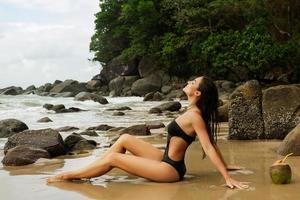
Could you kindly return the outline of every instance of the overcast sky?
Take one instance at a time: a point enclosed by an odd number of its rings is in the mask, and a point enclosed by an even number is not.
[[[80,81],[88,81],[100,71],[100,64],[88,61],[88,58],[92,58],[89,48],[90,39],[94,32],[94,14],[99,11],[99,0],[0,0],[0,89],[12,85],[26,87],[33,84],[39,86],[47,82],[51,83],[58,79],[59,80],[74,79]]]

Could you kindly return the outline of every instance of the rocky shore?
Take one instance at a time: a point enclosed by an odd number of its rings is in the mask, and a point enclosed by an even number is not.
[[[294,155],[300,155],[298,146],[299,142],[300,104],[300,84],[291,84],[268,86],[260,83],[256,80],[251,80],[244,83],[235,83],[225,80],[215,80],[219,93],[219,121],[229,123],[229,132],[228,139],[241,140],[266,139],[276,139],[285,140],[277,152],[282,155],[293,151]],[[146,60],[137,64],[124,64],[121,60],[116,58],[111,63],[104,67],[101,73],[86,83],[80,82],[74,80],[56,81],[52,84],[48,83],[39,87],[31,86],[24,90],[19,87],[11,87],[0,89],[0,95],[23,95],[34,94],[42,96],[59,97],[74,97],[74,101],[83,101],[90,100],[103,105],[109,103],[104,96],[130,96],[134,95],[144,97],[144,101],[168,101],[160,105],[149,109],[148,114],[165,115],[171,118],[185,111],[176,99],[183,100],[187,98],[182,90],[187,80],[176,77],[171,77],[162,71],[151,68],[151,62]],[[6,165],[21,165],[35,162],[39,157],[50,158],[76,151],[93,150],[98,144],[94,141],[87,140],[81,135],[97,135],[98,129],[116,133],[115,141],[121,134],[150,135],[150,128],[165,126],[161,124],[138,124],[132,127],[112,127],[108,124],[101,124],[96,127],[91,127],[81,134],[73,133],[63,141],[59,131],[72,129],[72,127],[63,127],[59,130],[48,129],[38,130],[29,130],[26,124],[15,119],[0,120],[0,137],[7,137],[8,141],[5,146],[5,156],[2,162]],[[79,112],[86,111],[79,108],[72,107],[68,108],[61,104],[60,105],[44,104],[44,108],[56,113]],[[122,116],[129,107],[110,108],[114,116]],[[44,118],[39,121],[45,123],[52,120],[48,118]],[[21,157],[20,152],[27,152]]]

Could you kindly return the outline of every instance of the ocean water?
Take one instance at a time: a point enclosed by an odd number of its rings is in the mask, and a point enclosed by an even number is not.
[[[157,102],[149,101],[144,102],[142,97],[106,97],[109,103],[105,105],[103,105],[93,101],[75,101],[73,97],[66,98],[60,97],[47,97],[35,95],[20,95],[16,96],[4,95],[0,95],[0,120],[11,118],[17,119],[24,122],[32,130],[48,128],[57,128],[65,126],[73,126],[77,127],[81,130],[84,130],[89,127],[104,124],[117,127],[118,126],[127,127],[131,125],[140,124],[149,121],[155,121],[159,120],[163,122],[168,122],[169,120],[164,116],[158,116],[155,114],[148,114],[148,111],[153,107],[164,103],[164,101]],[[45,103],[52,104],[64,104],[66,108],[73,107],[77,107],[88,111],[72,113],[60,113],[58,114],[53,111],[46,110],[43,106]],[[116,111],[106,111],[106,109],[119,107],[122,106],[128,106],[133,110],[126,110],[124,116],[115,116],[111,115]],[[48,117],[54,122],[44,123],[36,122],[43,117]],[[2,149],[7,139],[4,138],[0,138],[0,149]],[[183,106],[188,105],[187,101],[180,101]]]

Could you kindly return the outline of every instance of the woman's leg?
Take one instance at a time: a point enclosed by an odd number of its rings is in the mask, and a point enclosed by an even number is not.
[[[102,175],[110,171],[113,167],[107,163],[111,162],[109,157],[107,160],[107,156],[113,153],[119,153],[123,154],[127,150],[133,154],[133,155],[153,160],[160,161],[163,156],[163,152],[153,146],[149,143],[146,142],[141,139],[139,139],[134,136],[127,134],[123,134],[102,156],[92,163],[87,166],[75,171],[67,172],[62,173],[48,179],[48,182],[63,180],[67,180],[81,178],[86,178],[98,176]]]
[[[103,160],[99,159],[95,161],[91,164],[79,170],[71,172],[67,172],[63,174],[48,179],[48,183],[57,181],[77,179],[84,178],[88,178],[100,176],[106,173],[112,169],[112,168],[116,167],[125,171],[131,174],[141,177],[154,181],[161,182],[174,182],[179,180],[179,176],[177,172],[173,167],[166,163],[159,161],[127,154],[117,153],[112,153],[108,154]]]
[[[119,137],[119,139],[101,156],[101,160],[102,159],[107,155],[113,152],[120,153],[124,153],[127,151],[126,150],[135,155],[140,157],[147,158],[155,160],[162,160],[163,156],[163,152],[155,147],[151,144],[130,134],[124,134]]]

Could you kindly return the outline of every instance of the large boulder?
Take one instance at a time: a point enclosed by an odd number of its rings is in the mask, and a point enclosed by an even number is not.
[[[281,85],[277,86],[271,87],[263,91],[263,102],[262,100],[263,115],[265,126],[265,130],[266,138],[271,139],[283,139],[288,133],[290,131],[300,122],[300,88],[295,85]]]
[[[69,109],[65,108],[66,107],[62,104],[53,105],[51,104],[44,104],[43,107],[48,110],[52,110],[56,112],[57,113],[63,113],[76,112],[85,111],[87,110],[83,110],[79,108],[73,107],[67,108]]]
[[[12,136],[13,134],[21,132],[28,129],[28,126],[23,122],[16,119],[5,119],[0,121],[0,138],[4,138]]]
[[[289,135],[287,135],[279,146],[277,153],[284,156],[290,153],[293,153],[294,156],[299,156],[300,154],[300,122],[292,131],[287,134]]]
[[[97,79],[104,83],[102,84],[108,84],[111,80],[120,75],[125,76],[133,76],[138,75],[138,68],[137,70],[138,61],[137,59],[133,59],[129,61],[125,61],[122,57],[121,55],[112,59],[108,64],[103,66],[102,70],[98,76]]]
[[[74,100],[78,101],[82,101],[91,100],[97,102],[101,104],[106,104],[108,103],[107,99],[103,97],[92,93],[86,92],[81,92],[75,96]]]
[[[6,154],[8,150],[17,146],[24,145],[28,145],[36,148],[40,148],[45,150],[48,151],[52,158],[53,157],[66,154],[66,150],[61,136],[58,131],[56,131],[52,129],[42,129],[40,130],[27,130],[9,137],[4,147],[4,153]]]
[[[20,87],[10,86],[12,87],[8,87],[1,90],[1,94],[6,95],[18,95],[23,93],[24,92],[22,88]]]
[[[72,80],[68,79],[70,80],[67,80],[54,86],[50,91],[52,93],[56,93],[71,92],[75,95],[76,95],[81,92],[86,91],[88,90],[85,83],[79,83],[78,81]]]
[[[161,101],[163,98],[163,94],[159,92],[153,92],[146,94],[144,97],[143,101]]]
[[[160,91],[162,84],[162,80],[163,76],[162,73],[154,73],[156,74],[152,74],[149,76],[138,80],[133,83],[131,89],[133,95],[142,96],[143,96],[148,93],[153,92]]]
[[[115,127],[107,125],[108,124],[102,124],[94,127],[90,127],[86,130],[93,130],[102,131],[106,131],[110,129],[115,128]]]
[[[262,92],[260,84],[257,80],[251,80],[242,85],[235,89],[235,91],[230,95],[229,102],[228,123],[229,121],[229,139],[259,139],[264,138],[264,127],[262,113],[262,107],[261,105],[262,101]]]
[[[138,70],[140,77],[144,78],[145,77],[149,76],[149,75],[157,70],[157,65],[155,63],[155,59],[154,59],[149,56],[144,56],[139,63],[138,68]]]
[[[26,92],[36,90],[36,87],[33,85],[31,85],[27,87],[24,92]]]
[[[113,96],[120,96],[123,88],[124,80],[125,82],[125,77],[121,76],[119,76],[115,78],[109,82],[109,89],[112,93],[113,91]]]
[[[157,109],[161,111],[179,111],[181,107],[182,107],[180,102],[176,101],[172,102],[169,102],[161,104],[160,105],[153,108],[152,107],[152,111],[153,109]]]
[[[132,84],[131,91],[133,95],[142,96],[150,92],[155,92],[160,90],[161,86],[161,82],[162,81],[158,80],[156,82],[154,77],[145,77],[147,78],[143,78],[136,81]]]
[[[142,124],[140,125],[134,125],[127,128],[121,130],[120,133],[123,134],[128,133],[126,134],[135,135],[150,135],[151,133],[149,128],[146,124]]]
[[[91,91],[96,91],[100,90],[100,89],[102,85],[101,86],[101,81],[97,80],[90,80],[89,82],[88,80],[86,87]]]
[[[93,140],[88,140],[83,137],[80,135],[76,133],[73,133],[65,138],[64,142],[66,147],[68,151],[88,150],[95,149],[97,143]]]
[[[50,154],[46,150],[38,148],[28,146],[24,145],[21,145],[8,150],[8,151],[2,161],[3,165],[10,166],[19,166],[31,164],[33,163],[40,158],[50,158]]]

